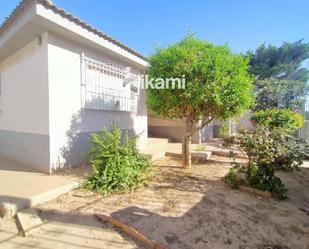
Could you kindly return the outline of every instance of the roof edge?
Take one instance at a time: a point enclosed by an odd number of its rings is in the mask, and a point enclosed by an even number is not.
[[[6,31],[14,22],[26,7],[32,2],[42,4],[45,8],[49,9],[67,19],[73,22],[77,25],[83,28],[116,45],[130,53],[147,62],[147,58],[138,52],[132,49],[126,45],[97,29],[83,21],[69,13],[55,5],[52,1],[48,0],[22,0],[14,9],[11,13],[0,26],[0,34]]]

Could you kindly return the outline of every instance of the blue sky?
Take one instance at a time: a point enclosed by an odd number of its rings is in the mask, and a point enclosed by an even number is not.
[[[235,52],[245,51],[249,49],[253,50],[264,42],[279,45],[284,41],[293,41],[303,38],[309,43],[309,0],[303,0],[203,0],[78,0],[53,0],[58,6],[75,15],[106,33],[121,41],[145,55],[150,55],[156,46],[169,44],[177,41],[183,37],[190,31],[194,32],[199,38],[208,40],[217,44],[227,43]],[[0,21],[2,22],[18,3],[20,0],[0,0]]]

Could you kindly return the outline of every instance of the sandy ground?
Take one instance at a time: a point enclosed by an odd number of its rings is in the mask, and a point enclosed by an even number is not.
[[[39,211],[46,224],[32,233],[32,237],[26,238],[10,239],[10,234],[3,245],[3,235],[0,235],[0,248],[133,248],[139,247],[126,236],[112,229],[112,227],[95,221],[92,215],[97,212],[111,215],[139,230],[150,238],[174,249],[236,248],[243,249],[247,248],[270,249],[309,249],[309,217],[297,208],[309,205],[309,168],[304,168],[299,172],[295,172],[288,174],[279,174],[290,189],[289,195],[290,199],[286,201],[278,201],[270,199],[259,198],[253,195],[236,190],[232,190],[221,180],[231,166],[227,158],[212,156],[210,161],[205,164],[194,164],[191,169],[182,169],[178,160],[168,158],[156,161],[153,175],[146,186],[132,193],[122,194],[105,197],[79,189],[62,196],[56,200],[40,205],[36,207]],[[0,225],[0,234],[9,231],[8,226]],[[11,247],[7,247],[9,242],[13,242]],[[21,243],[15,247],[13,243]]]

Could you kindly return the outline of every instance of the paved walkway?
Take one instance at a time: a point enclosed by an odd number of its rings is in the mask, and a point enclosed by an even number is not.
[[[119,234],[119,233],[95,220],[95,218],[88,216],[74,215],[61,216],[61,221],[50,220],[46,220],[44,225],[31,231],[29,235],[25,238],[19,235],[13,220],[9,219],[0,220],[0,249],[14,249],[18,248],[23,249],[28,249],[32,248],[41,249],[63,249],[61,248],[70,249],[127,249],[138,248],[133,241]]]
[[[8,158],[1,155],[0,158],[0,215],[5,216],[12,217],[17,211],[57,197],[62,194],[67,192],[78,185],[83,176],[89,169],[85,167],[81,167],[68,171],[59,173],[51,176],[42,173],[38,173],[33,170],[27,165]]]
[[[36,172],[26,165],[0,155],[0,215],[5,217],[0,219],[0,248],[7,249],[19,248],[24,249],[32,248],[47,249],[61,248],[74,249],[100,249],[104,248],[113,249],[119,248],[128,249],[137,248],[134,242],[118,233],[110,227],[99,222],[92,215],[82,215],[77,212],[69,214],[58,215],[54,216],[52,212],[43,216],[43,225],[31,231],[29,235],[25,238],[18,234],[14,219],[10,218],[19,210],[54,199],[60,195],[69,191],[74,187],[78,186],[84,175],[91,169],[85,166],[63,172],[58,173],[52,176]],[[59,220],[53,217],[61,217]]]

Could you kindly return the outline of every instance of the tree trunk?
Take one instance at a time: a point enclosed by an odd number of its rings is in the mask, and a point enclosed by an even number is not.
[[[182,161],[183,167],[187,168],[191,167],[191,141],[193,133],[194,128],[194,124],[193,124],[190,122],[186,122],[186,129],[182,139]]]

